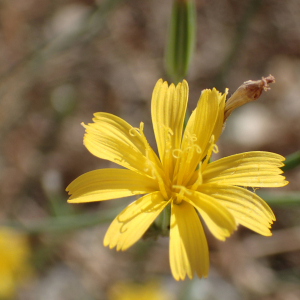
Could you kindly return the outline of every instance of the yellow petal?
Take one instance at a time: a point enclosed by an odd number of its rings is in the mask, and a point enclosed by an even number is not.
[[[155,192],[144,196],[127,207],[117,216],[111,224],[104,238],[104,246],[109,246],[110,249],[116,247],[117,251],[121,250],[123,251],[127,249],[140,239],[145,232],[148,228],[169,202],[164,200],[160,192]],[[145,203],[141,211],[141,202]],[[139,212],[137,215],[137,211]]]
[[[185,185],[189,180],[200,161],[206,156],[205,151],[210,140],[213,132],[218,114],[219,107],[218,92],[214,89],[213,91],[209,90],[204,90],[201,95],[197,107],[192,114],[189,120],[184,133],[182,141],[180,158],[177,161],[176,173],[178,173],[177,185]]]
[[[197,190],[201,192],[209,195],[214,197],[214,198],[234,203],[238,205],[243,209],[249,214],[254,214],[267,221],[271,222],[276,220],[275,216],[273,212],[267,203],[256,194],[244,188],[233,186],[229,186],[214,184],[202,184]]]
[[[188,146],[189,142],[188,136],[193,135],[197,138],[196,142],[203,152],[210,139],[215,126],[217,115],[218,117],[219,105],[218,93],[215,89],[211,90],[204,90],[201,95],[196,108],[193,112],[187,124],[184,135],[182,149]],[[202,153],[203,158],[206,154]]]
[[[185,280],[186,275],[191,279],[196,271],[199,278],[207,276],[209,267],[209,261],[207,241],[199,218],[194,208],[189,204],[183,201],[180,205],[174,204],[172,202],[171,212],[170,235],[170,244],[169,249],[170,261],[170,265],[173,277],[177,280]]]
[[[168,87],[168,83],[159,80],[156,85],[153,92],[151,104],[151,111],[154,131],[157,143],[158,150],[160,158],[166,172],[171,174],[173,171],[174,158],[172,155],[172,149],[180,149],[181,140],[186,109],[188,98],[188,85],[185,80],[177,85],[175,89],[174,83]]]
[[[66,189],[71,196],[68,201],[71,203],[78,203],[100,201],[136,195],[150,193],[158,190],[157,182],[149,177],[139,174],[130,170],[120,169],[101,169],[86,173],[80,176],[71,183],[69,185]]]
[[[216,183],[224,185],[235,185],[249,187],[278,187],[285,186],[288,182],[284,180],[286,178],[280,175],[284,172],[279,168],[285,165],[281,162],[286,159],[278,154],[268,152],[254,151],[229,156],[208,164],[203,173],[203,183]]]
[[[102,159],[106,159],[138,173],[145,175],[152,176],[153,172],[150,161],[146,154],[145,138],[135,129],[122,119],[113,115],[106,113],[96,113],[92,123],[85,125],[86,131],[84,138],[84,143],[87,149],[94,155]],[[154,163],[159,160],[158,159],[153,161]]]
[[[220,136],[222,132],[224,120],[224,113],[226,97],[228,92],[228,89],[226,89],[224,94],[218,93],[219,106],[218,115],[213,132],[214,138],[215,136],[215,140],[214,142],[216,143]]]
[[[272,234],[269,229],[271,224],[275,221],[275,217],[271,209],[266,202],[254,193],[247,190],[239,187],[218,185],[219,184],[203,184],[197,189],[201,192],[211,196],[227,208],[239,224],[240,224],[260,234],[268,236]]]
[[[213,144],[216,144],[221,134],[223,129],[224,119],[224,113],[226,97],[228,92],[228,89],[226,89],[224,94],[219,93],[214,87],[213,92],[214,90],[217,92],[219,105],[218,114],[214,128],[212,134],[214,137]],[[204,151],[204,153],[207,153],[211,145],[212,144],[208,143]]]
[[[213,198],[203,193],[197,192],[192,192],[192,190],[190,195],[184,197],[183,199],[193,205],[198,211],[205,222],[208,228],[215,237],[220,240],[224,240],[231,235],[234,230],[236,229],[237,225],[235,220],[231,213],[221,204]]]

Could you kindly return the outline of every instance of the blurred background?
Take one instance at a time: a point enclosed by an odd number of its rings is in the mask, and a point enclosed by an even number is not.
[[[116,114],[134,126],[145,123],[145,133],[151,145],[155,148],[150,115],[150,103],[152,90],[159,77],[171,82],[165,71],[164,56],[173,0],[60,0],[0,0],[0,223],[0,299],[57,300],[147,299],[172,300],[232,300],[249,299],[300,300],[300,167],[287,171],[286,176],[290,184],[286,187],[265,192],[264,197],[275,212],[277,219],[273,227],[273,237],[265,238],[240,227],[226,242],[219,242],[208,233],[211,267],[208,279],[177,282],[171,277],[168,259],[168,238],[140,241],[127,251],[118,253],[103,247],[102,241],[110,221],[130,199],[76,205],[65,203],[68,197],[64,189],[74,179],[85,172],[104,167],[111,167],[111,163],[96,158],[85,149],[82,142],[84,130],[80,123],[91,121],[93,112],[101,111]],[[187,78],[190,88],[189,110],[194,109],[202,89],[215,87],[221,91],[228,87],[230,95],[245,81],[272,74],[276,80],[269,91],[263,93],[259,100],[248,104],[234,111],[227,121],[226,128],[218,143],[219,152],[213,159],[245,151],[261,150],[274,152],[287,156],[300,149],[300,2],[296,0],[250,0],[246,1],[230,0],[196,1],[197,31],[195,51]]]

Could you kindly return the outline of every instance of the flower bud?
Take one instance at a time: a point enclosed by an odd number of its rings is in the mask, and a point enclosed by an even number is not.
[[[275,83],[275,78],[271,75],[270,75],[265,78],[263,76],[261,80],[254,81],[250,80],[243,83],[233,94],[226,102],[225,106],[224,115],[224,123],[233,110],[251,101],[253,101],[257,100],[260,96],[263,90],[268,91],[266,90],[270,90],[269,83]]]

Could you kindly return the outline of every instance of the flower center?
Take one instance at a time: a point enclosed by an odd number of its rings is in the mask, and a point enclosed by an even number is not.
[[[191,191],[184,186],[174,185],[172,187],[172,193],[173,203],[179,205],[184,199],[184,197],[189,195],[190,193],[191,195]]]

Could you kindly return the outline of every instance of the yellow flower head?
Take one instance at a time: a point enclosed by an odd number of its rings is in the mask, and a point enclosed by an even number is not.
[[[134,128],[120,118],[107,113],[96,113],[92,123],[85,126],[84,144],[92,154],[102,159],[106,159],[122,166],[127,169],[105,169],[97,170],[81,175],[68,186],[67,190],[71,195],[68,201],[72,203],[78,203],[107,200],[135,195],[145,195],[125,208],[114,220],[104,237],[104,245],[124,251],[138,241],[157,217],[167,205],[171,204],[170,237],[169,251],[171,271],[176,280],[183,279],[187,276],[191,279],[196,271],[198,277],[207,276],[209,267],[208,246],[199,215],[216,238],[224,240],[241,224],[258,233],[267,236],[271,235],[270,226],[275,219],[273,212],[265,202],[254,193],[242,187],[279,187],[288,184],[281,175],[284,157],[270,152],[248,152],[227,157],[208,164],[209,159],[213,151],[217,151],[216,143],[222,131],[226,94],[219,93],[216,89],[203,91],[196,107],[191,116],[183,134],[183,126],[188,98],[188,83],[184,81],[175,86],[159,79],[153,91],[151,107],[153,126],[158,149],[159,158],[149,145],[143,133],[143,122],[139,128]]]
[[[29,264],[29,258],[30,252],[28,243],[25,237],[19,233],[7,228],[2,227],[0,230],[0,299],[9,299],[13,297],[19,284],[21,284],[31,273],[31,268]]]

